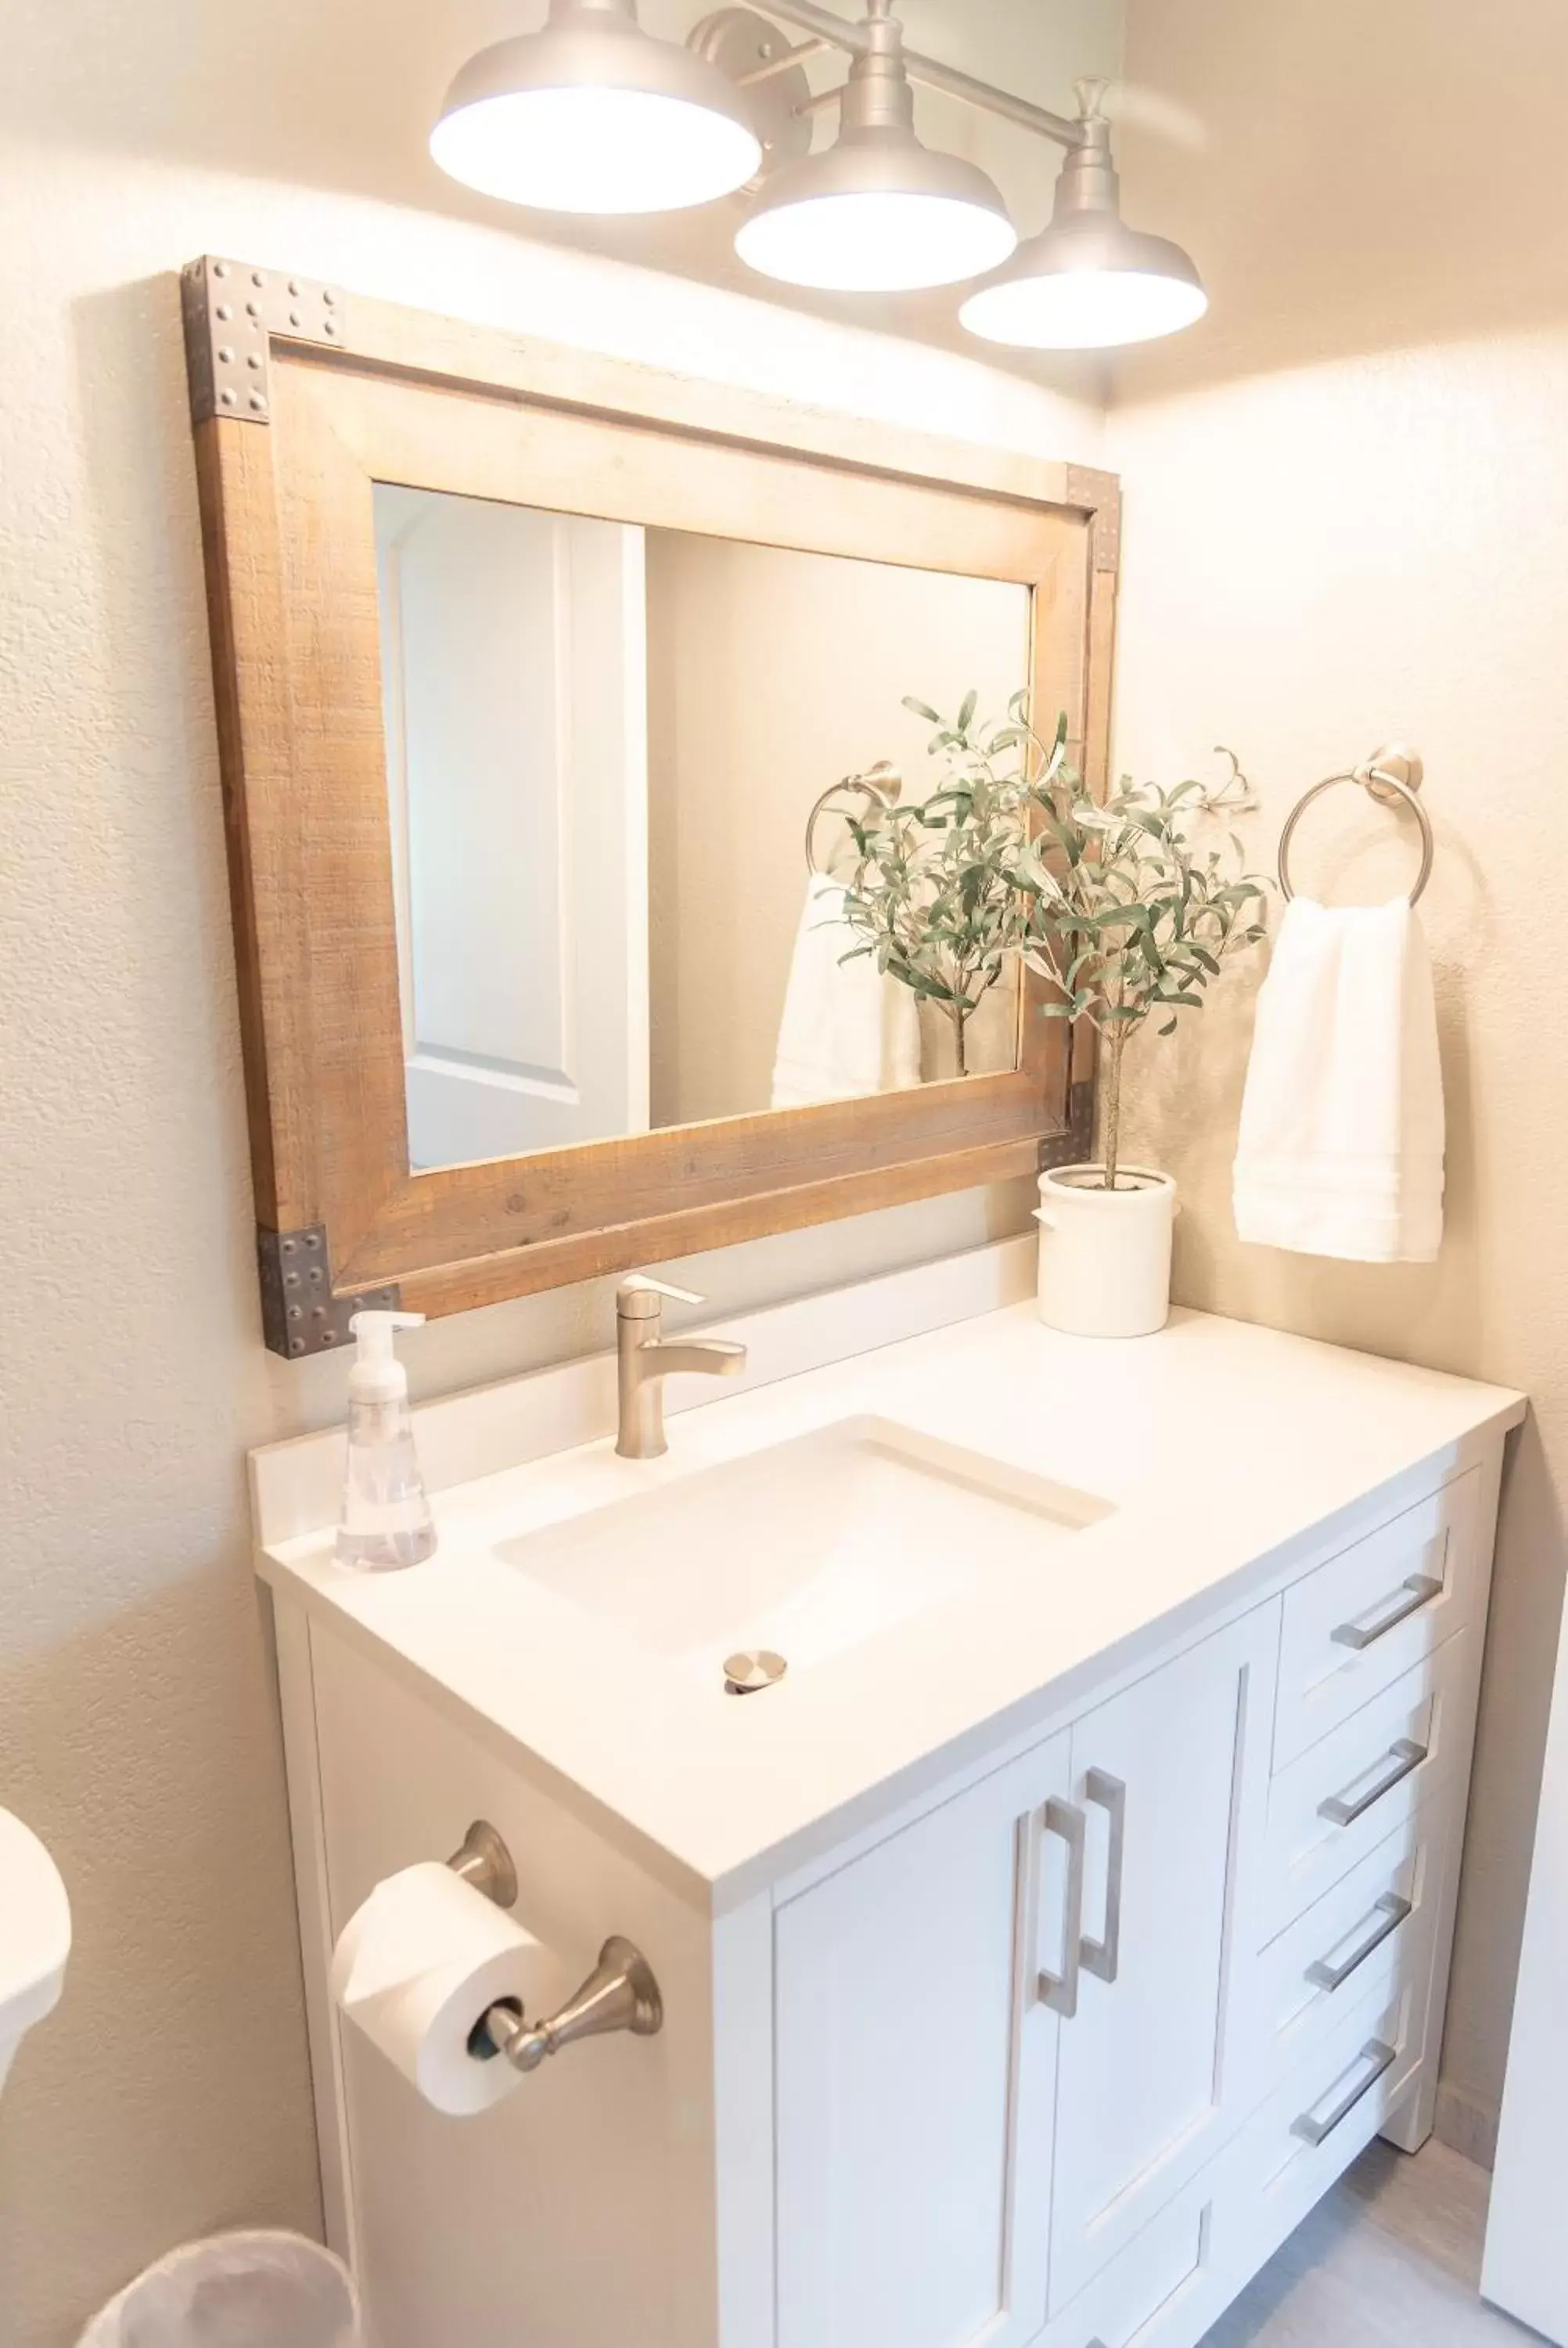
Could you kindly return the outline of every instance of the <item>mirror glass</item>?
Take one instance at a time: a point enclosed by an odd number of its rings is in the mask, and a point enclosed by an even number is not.
[[[1026,585],[915,570],[377,484],[375,499],[384,691],[412,1168],[427,1169],[941,1080],[956,1073],[950,1023],[850,951],[832,878],[853,860],[836,806],[869,804],[838,793],[812,829],[815,878],[806,863],[807,817],[835,783],[888,764],[916,801],[936,787],[929,724],[903,706],[907,695],[950,714],[971,688],[998,718],[1029,677],[1032,599]],[[995,987],[968,1025],[970,1073],[1017,1066],[1017,988]]]

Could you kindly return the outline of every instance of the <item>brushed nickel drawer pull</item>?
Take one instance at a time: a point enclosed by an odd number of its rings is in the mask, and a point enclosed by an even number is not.
[[[1037,1979],[1039,2000],[1065,2019],[1073,2020],[1077,2012],[1080,1982],[1086,1822],[1083,1812],[1070,1803],[1052,1797],[1045,1806],[1043,1831],[1059,1838],[1066,1847],[1068,1857],[1066,1906],[1062,1939],[1062,1972],[1059,1976],[1041,1969]]]
[[[1118,1975],[1122,1916],[1127,1787],[1124,1782],[1097,1768],[1089,1770],[1085,1782],[1085,1800],[1108,1811],[1109,1834],[1103,1941],[1083,1941],[1081,1960],[1084,1970],[1107,1983],[1115,1983]]]
[[[1319,1815],[1336,1825],[1347,1827],[1356,1822],[1428,1758],[1430,1748],[1409,1738],[1399,1738],[1390,1748],[1384,1763],[1375,1765],[1378,1774],[1365,1791],[1358,1794],[1355,1790],[1368,1773],[1364,1772],[1343,1793],[1327,1797],[1318,1805]]]
[[[1366,1650],[1441,1594],[1444,1585],[1440,1578],[1419,1574],[1409,1575],[1398,1590],[1368,1611],[1370,1621],[1366,1616],[1339,1625],[1330,1632],[1331,1641],[1358,1652]]]
[[[1369,1930],[1345,1961],[1336,1965],[1329,1957],[1321,1958],[1307,1966],[1306,1979],[1311,1983],[1331,1993],[1337,1990],[1413,1912],[1413,1902],[1400,1895],[1384,1894],[1379,1898],[1367,1921]]]
[[[1319,2116],[1316,2106],[1301,2116],[1293,2125],[1292,2133],[1314,2147],[1322,2145],[1388,2072],[1398,2059],[1398,2049],[1374,2038],[1362,2048],[1352,2069],[1365,2063],[1374,2066],[1335,2102],[1327,2113]]]

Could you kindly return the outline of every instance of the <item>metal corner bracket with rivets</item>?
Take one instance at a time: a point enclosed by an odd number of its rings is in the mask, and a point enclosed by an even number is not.
[[[271,345],[274,339],[327,347],[342,342],[346,333],[346,306],[339,290],[316,281],[229,258],[205,255],[186,265],[181,273],[181,299],[192,421],[199,424],[218,417],[266,425],[272,419]]]
[[[349,1347],[351,1317],[360,1310],[397,1310],[401,1291],[395,1283],[343,1296],[333,1294],[326,1228],[320,1225],[280,1233],[258,1226],[257,1238],[264,1342],[269,1349],[291,1360]]]
[[[1092,1149],[1095,1098],[1095,1087],[1091,1081],[1075,1080],[1069,1088],[1068,1123],[1063,1133],[1045,1138],[1039,1146],[1038,1161],[1040,1171],[1087,1161]]]

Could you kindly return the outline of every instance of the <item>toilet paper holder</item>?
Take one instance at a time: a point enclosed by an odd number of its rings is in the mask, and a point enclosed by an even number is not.
[[[624,2031],[639,2036],[657,2035],[663,2024],[663,2004],[656,1977],[640,1951],[625,1937],[614,1934],[603,1943],[596,1967],[564,2006],[547,2019],[531,2024],[509,2004],[496,2004],[477,2017],[469,2039],[470,2053],[482,2061],[501,2057],[521,2073],[532,2073],[549,2056],[583,2039]],[[455,1873],[500,1907],[514,1905],[518,1889],[516,1868],[503,1838],[487,1821],[476,1820],[447,1864]]]

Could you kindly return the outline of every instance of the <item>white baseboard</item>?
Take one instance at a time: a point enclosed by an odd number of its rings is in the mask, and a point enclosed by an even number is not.
[[[1498,2107],[1471,2096],[1445,2080],[1439,2085],[1434,2127],[1436,2136],[1444,2144],[1490,2172],[1495,2165],[1500,2116]]]

